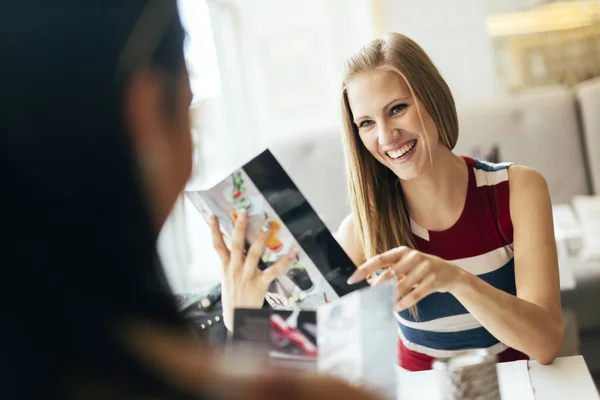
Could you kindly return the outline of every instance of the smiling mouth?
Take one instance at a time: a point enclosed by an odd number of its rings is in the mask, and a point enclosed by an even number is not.
[[[393,160],[400,160],[407,157],[415,148],[416,146],[417,141],[416,139],[408,142],[398,149],[391,151],[386,152],[386,155],[392,159]]]

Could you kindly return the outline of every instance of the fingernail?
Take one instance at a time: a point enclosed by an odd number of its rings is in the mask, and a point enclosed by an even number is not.
[[[246,219],[247,215],[247,210],[245,208],[241,208],[237,211],[238,213],[238,215],[239,219],[243,220]]]
[[[297,251],[294,249],[293,249],[288,252],[288,258],[292,259],[296,258],[296,260],[298,256],[297,255]]]
[[[209,217],[209,223],[212,224],[216,224],[218,222],[218,218],[214,215]]]
[[[268,218],[264,223],[261,229],[262,229],[262,231],[266,233],[270,231],[271,227],[271,222]]]
[[[351,285],[355,283],[356,283],[356,279],[355,274],[354,274],[350,276],[347,281],[347,284]]]

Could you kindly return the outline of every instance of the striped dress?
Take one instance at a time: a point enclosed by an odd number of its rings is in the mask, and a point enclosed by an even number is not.
[[[444,231],[429,231],[411,219],[411,226],[417,249],[452,262],[497,288],[511,294],[516,295],[513,249],[513,228],[510,216],[509,201],[508,163],[493,164],[464,157],[468,168],[468,187],[465,206],[457,222],[450,228]],[[464,349],[484,348],[497,355],[502,362],[528,358],[527,356],[501,343],[491,334],[449,293],[433,293],[418,303],[418,320],[413,319],[407,310],[397,314],[400,337],[399,365],[404,368],[413,371],[430,369],[433,358],[451,356]]]

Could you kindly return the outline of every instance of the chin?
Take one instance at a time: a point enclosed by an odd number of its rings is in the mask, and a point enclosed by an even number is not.
[[[416,165],[405,168],[398,168],[397,166],[389,167],[399,179],[403,181],[407,181],[412,180],[418,178],[421,174],[421,169]]]

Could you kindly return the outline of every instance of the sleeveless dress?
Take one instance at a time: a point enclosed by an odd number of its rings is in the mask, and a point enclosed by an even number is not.
[[[453,262],[463,269],[477,276],[494,287],[514,295],[516,291],[513,252],[513,228],[510,216],[508,171],[509,163],[495,164],[463,157],[468,167],[468,189],[463,211],[457,222],[450,228],[444,231],[429,231],[411,219],[411,229],[418,250]],[[433,358],[450,357],[463,350],[472,349],[485,349],[498,356],[499,361],[511,361],[528,358],[525,354],[509,348],[494,337],[450,293],[434,293],[418,302],[418,319],[413,319],[408,310],[396,314],[399,325],[399,365],[407,370],[416,371],[431,369]]]

